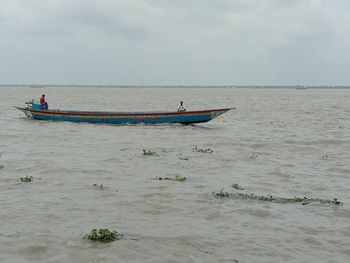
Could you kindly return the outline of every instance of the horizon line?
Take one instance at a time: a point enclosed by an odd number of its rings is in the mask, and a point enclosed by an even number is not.
[[[198,87],[221,88],[274,88],[283,87],[287,88],[289,87],[296,88],[294,87],[305,88],[350,88],[350,85],[302,85],[298,84],[290,85],[292,84],[280,85],[266,85],[262,84],[256,85],[252,84],[248,85],[205,85],[201,84],[195,85],[174,84],[168,85],[150,85],[148,84],[138,85],[108,84],[0,84],[0,87],[20,87],[39,88],[62,87],[104,87],[108,88],[112,87],[123,88],[133,87],[144,88],[162,88],[160,87],[169,88],[175,88]]]

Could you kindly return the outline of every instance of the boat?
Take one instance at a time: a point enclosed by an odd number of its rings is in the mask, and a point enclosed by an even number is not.
[[[27,106],[25,107],[14,107],[21,111],[29,118],[40,120],[55,121],[81,122],[96,123],[125,124],[134,124],[143,123],[147,124],[168,123],[173,123],[190,124],[207,122],[217,117],[234,108],[229,108],[205,110],[174,112],[161,111],[163,112],[113,112],[91,111],[80,111],[70,110],[48,109],[45,110],[41,104],[33,100],[26,102]]]
[[[305,86],[296,86],[295,89],[298,90],[305,90],[308,88]]]

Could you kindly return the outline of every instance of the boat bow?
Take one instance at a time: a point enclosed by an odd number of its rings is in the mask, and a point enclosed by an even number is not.
[[[228,108],[224,109],[221,109],[213,110],[211,114],[213,120],[214,119],[218,117],[223,114],[232,109],[235,109],[233,108]]]

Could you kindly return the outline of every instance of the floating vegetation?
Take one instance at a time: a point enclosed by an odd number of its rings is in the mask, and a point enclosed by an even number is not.
[[[164,148],[160,150],[162,151],[160,152],[166,153],[169,151]]]
[[[157,177],[153,179],[155,180],[166,180],[177,181],[182,182],[186,180],[186,177],[180,175],[176,175],[173,177],[168,177],[170,176],[162,177]]]
[[[231,195],[227,192],[223,192],[223,189],[221,189],[220,192],[214,193],[216,192],[213,193],[215,197],[221,198],[228,197]]]
[[[258,157],[258,155],[256,154],[254,154],[249,157],[252,159],[254,159]]]
[[[320,157],[325,160],[331,159],[330,158],[330,156],[328,154],[324,154]]]
[[[3,169],[4,167],[4,165],[0,165],[0,169]]]
[[[205,149],[199,148],[196,146],[194,147],[193,148],[193,152],[208,153],[213,153],[214,151],[214,150],[209,148]]]
[[[107,188],[107,187],[101,184],[99,185],[95,183],[94,185],[93,183],[93,187],[94,187],[100,190],[101,191]]]
[[[123,236],[123,234],[121,234],[116,231],[111,231],[108,229],[102,229],[96,230],[98,229],[92,229],[91,233],[87,234],[84,238],[89,239],[95,241],[99,241],[105,243],[112,242],[112,241],[121,239]]]
[[[342,201],[341,203],[337,198],[334,198],[333,200],[317,198],[299,197],[290,198],[276,197],[275,197],[271,195],[256,195],[252,193],[248,194],[249,193],[232,193],[224,192],[223,189],[219,192],[214,192],[213,195],[218,198],[224,198],[229,197],[243,199],[256,200],[268,202],[278,203],[282,204],[293,203],[301,203],[302,205],[306,205],[312,203],[328,204],[339,205],[343,205]]]
[[[179,157],[179,160],[182,160],[189,161],[189,158],[187,157]]]
[[[175,175],[175,180],[178,181],[182,182],[186,180],[186,177],[179,175]]]
[[[149,149],[143,149],[143,156],[160,156],[155,152],[153,152]]]
[[[237,190],[244,190],[244,187],[241,186],[235,183],[236,184],[232,184],[231,187]]]
[[[20,177],[21,182],[30,182],[34,179],[33,178],[32,176],[26,176],[24,177]]]

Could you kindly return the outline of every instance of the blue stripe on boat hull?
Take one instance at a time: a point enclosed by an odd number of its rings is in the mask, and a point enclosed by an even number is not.
[[[157,123],[188,123],[186,124],[194,123],[198,123],[210,121],[212,118],[211,114],[207,114],[191,116],[182,116],[170,117],[148,118],[126,118],[128,117],[122,118],[84,118],[74,117],[59,115],[53,115],[47,116],[49,115],[34,114],[33,112],[32,117],[35,119],[44,120],[61,121],[78,122],[101,123],[122,124],[131,123],[129,124],[146,123],[152,124]]]

